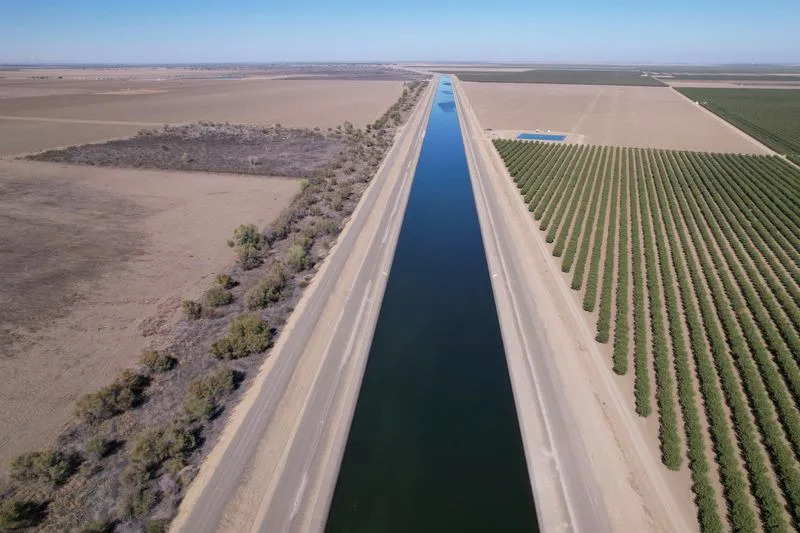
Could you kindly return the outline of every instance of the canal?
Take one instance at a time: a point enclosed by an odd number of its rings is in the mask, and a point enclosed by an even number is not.
[[[537,531],[536,515],[506,361],[455,103],[449,79],[440,77],[408,203],[327,522],[327,533]]]

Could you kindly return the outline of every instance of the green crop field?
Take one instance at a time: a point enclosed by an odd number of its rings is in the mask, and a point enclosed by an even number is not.
[[[677,88],[681,93],[700,104],[760,141],[777,152],[785,155],[795,163],[800,164],[800,90],[792,89],[729,89]]]
[[[597,310],[596,341],[609,344],[610,366],[619,375],[631,373],[634,386],[633,408],[640,416],[657,416],[661,459],[670,470],[688,466],[701,531],[792,531],[800,524],[800,303],[800,171],[779,157],[734,155],[496,140],[496,147],[551,248],[589,312]]]
[[[666,86],[661,81],[649,76],[643,76],[641,71],[637,70],[543,69],[538,69],[513,72],[503,71],[449,71],[445,73],[456,75],[462,81],[486,82],[567,84],[642,86]]]
[[[743,74],[703,73],[675,73],[670,75],[670,77],[677,80],[691,80],[714,81],[735,81],[758,82],[796,82],[800,81],[800,75],[774,74]]]

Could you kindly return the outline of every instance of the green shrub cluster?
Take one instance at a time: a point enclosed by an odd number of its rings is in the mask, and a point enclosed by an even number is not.
[[[142,399],[144,391],[149,383],[147,377],[127,369],[114,383],[97,391],[83,396],[77,402],[75,411],[77,416],[87,423],[94,424],[108,419],[136,406]]]
[[[114,443],[103,437],[99,436],[94,436],[87,440],[85,447],[85,453],[89,458],[97,461],[102,459],[112,452],[114,447]]]
[[[275,264],[257,286],[250,290],[245,297],[247,308],[251,310],[265,308],[274,303],[278,302],[283,298],[290,279],[289,275],[285,268],[280,264]]]
[[[134,440],[129,455],[129,464],[126,471],[126,477],[128,481],[134,481],[133,485],[140,485],[163,465],[169,461],[170,470],[176,471],[185,466],[186,461],[197,445],[196,437],[182,424],[175,422],[162,429],[144,429]]]
[[[285,256],[285,262],[293,271],[298,272],[302,271],[312,266],[313,262],[310,257],[309,252],[311,244],[311,240],[307,238],[301,238],[288,249]]]
[[[129,488],[125,494],[120,504],[119,511],[124,518],[129,519],[140,517],[145,515],[154,508],[160,499],[160,492],[150,486],[138,485]]]
[[[214,370],[194,380],[189,386],[189,392],[184,403],[184,412],[190,420],[204,420],[212,418],[217,411],[219,402],[236,388],[236,376],[234,371],[226,366],[221,365]]]
[[[267,322],[255,315],[249,314],[233,318],[229,325],[229,334],[213,343],[211,350],[212,355],[221,359],[237,359],[252,354],[264,352],[271,344],[272,332]]]
[[[230,304],[233,300],[233,294],[228,290],[219,285],[214,285],[204,293],[204,298],[207,304],[212,307],[218,307]]]
[[[176,359],[166,354],[152,350],[144,350],[141,355],[139,360],[140,364],[146,368],[149,372],[154,374],[167,372],[175,367]]]
[[[265,244],[265,238],[254,224],[239,225],[234,231],[232,239],[228,242],[229,246],[237,248],[250,247],[260,250]]]
[[[243,270],[251,270],[261,265],[263,261],[261,252],[257,248],[250,246],[237,247],[237,261]]]
[[[73,454],[66,454],[57,450],[49,450],[41,452],[30,452],[19,455],[11,462],[11,477],[18,481],[31,481],[45,483],[54,486],[61,485],[69,479],[79,464],[78,458]]]
[[[15,531],[36,526],[43,519],[43,510],[44,506],[40,503],[26,500],[10,499],[5,499],[0,502],[0,531]]]

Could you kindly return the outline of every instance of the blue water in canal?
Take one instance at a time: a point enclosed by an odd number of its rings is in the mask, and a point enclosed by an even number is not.
[[[566,137],[566,135],[554,134],[541,134],[523,133],[519,133],[516,139],[525,140],[554,141],[563,141]]]
[[[452,89],[447,78],[440,79],[411,192],[326,527],[326,532],[401,533],[434,532],[537,532],[535,510],[495,306]]]

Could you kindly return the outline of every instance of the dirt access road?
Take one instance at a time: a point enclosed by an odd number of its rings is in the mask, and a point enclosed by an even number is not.
[[[542,531],[615,532],[696,531],[693,506],[676,490],[680,485],[671,478],[641,434],[634,413],[612,379],[608,362],[598,348],[564,279],[556,275],[559,270],[493,146],[483,132],[459,82],[454,80],[454,87],[498,312]]]
[[[306,292],[252,386],[238,406],[219,441],[202,466],[173,523],[172,531],[199,532],[222,531],[319,531],[324,526],[381,303],[410,188],[436,83],[432,81],[391,149],[324,265]]]

